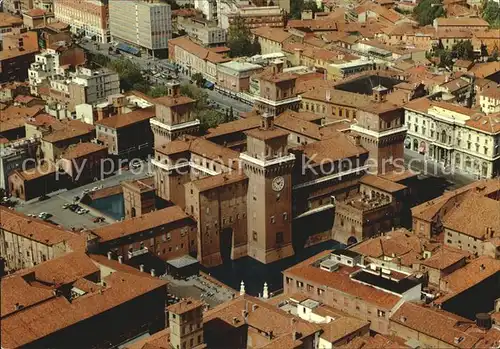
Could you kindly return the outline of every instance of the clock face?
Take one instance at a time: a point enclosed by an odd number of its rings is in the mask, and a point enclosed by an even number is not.
[[[280,176],[276,177],[275,177],[272,182],[272,189],[277,192],[282,190],[284,188],[285,182],[284,178]]]

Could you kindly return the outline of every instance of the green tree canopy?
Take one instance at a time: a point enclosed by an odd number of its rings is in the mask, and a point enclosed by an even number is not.
[[[152,89],[151,87],[147,93],[150,97],[155,98],[161,97],[166,95],[167,94],[167,90],[166,86],[162,85],[157,85],[159,86],[153,86]]]
[[[139,65],[133,62],[129,59],[121,57],[121,58],[114,60],[109,63],[108,67],[118,73],[120,77],[120,88],[127,91],[133,89],[140,89],[140,91],[145,92],[143,88],[148,89],[148,85],[143,76]]]
[[[191,84],[182,84],[180,90],[181,94],[189,97],[196,100],[196,103],[194,113],[196,117],[200,120],[200,128],[202,132],[206,132],[210,128],[216,127],[218,125],[227,121],[228,117],[224,114],[214,109],[210,108],[209,103],[209,97],[206,91],[202,89]]]
[[[441,17],[445,17],[445,11],[441,0],[422,0],[415,8],[414,13],[415,17],[419,24],[423,26],[427,25],[432,24],[435,18]]]
[[[314,13],[322,11],[322,9],[318,8],[316,1],[312,0],[291,0],[290,3],[290,18],[295,19],[301,19],[301,15],[303,11],[307,10],[311,10]]]
[[[453,46],[453,51],[456,52],[457,58],[462,59],[468,60],[472,60],[474,57],[474,52],[472,44],[470,40],[465,40],[467,41],[462,41],[458,43]]]
[[[439,63],[439,67],[451,67],[453,64],[452,56],[450,51],[448,50],[443,49],[436,52],[436,56],[439,57],[440,61]]]
[[[231,57],[252,56],[260,53],[260,45],[256,45],[252,40],[252,34],[249,28],[246,24],[244,18],[237,16],[239,17],[235,17],[228,30],[227,41],[227,46],[231,49],[230,54]]]
[[[196,73],[191,76],[191,80],[199,87],[200,87],[204,84],[206,80],[201,73]]]
[[[497,28],[500,27],[500,8],[499,3],[492,0],[489,0],[484,7],[482,17],[483,15],[483,19],[487,21],[490,25]]]

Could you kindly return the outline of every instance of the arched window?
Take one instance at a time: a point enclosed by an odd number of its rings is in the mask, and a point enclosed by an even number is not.
[[[488,163],[484,162],[482,164],[482,175],[483,177],[487,177],[488,175]]]
[[[478,167],[480,167],[479,162],[478,160],[474,160],[474,171],[475,173],[479,173],[480,168]]]
[[[460,154],[457,153],[455,157],[455,165],[456,167],[460,167],[461,158]]]
[[[465,167],[466,169],[470,169],[471,167],[471,160],[469,156],[467,156],[465,160]]]
[[[136,216],[136,209],[133,207],[132,206],[131,212],[131,216],[132,218]]]

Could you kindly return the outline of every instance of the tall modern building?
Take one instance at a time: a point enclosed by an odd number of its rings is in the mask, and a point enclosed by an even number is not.
[[[111,35],[113,40],[140,49],[150,55],[159,56],[166,55],[168,45],[168,41],[172,36],[171,10],[168,4],[153,0],[146,1],[136,0],[109,0],[109,19]]]
[[[93,39],[98,42],[105,43],[109,42],[108,11],[107,1],[101,0],[54,0],[53,6],[55,18],[62,22],[70,25],[72,33],[78,33]]]

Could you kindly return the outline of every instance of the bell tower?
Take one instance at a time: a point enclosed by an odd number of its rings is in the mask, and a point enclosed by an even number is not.
[[[240,154],[244,171],[249,180],[247,195],[248,255],[266,264],[293,255],[291,224],[292,196],[291,172],[295,161],[295,155],[287,153],[287,143],[288,133],[275,127],[273,115],[264,113],[262,117],[260,129],[251,130],[246,132],[247,138],[247,151]]]

